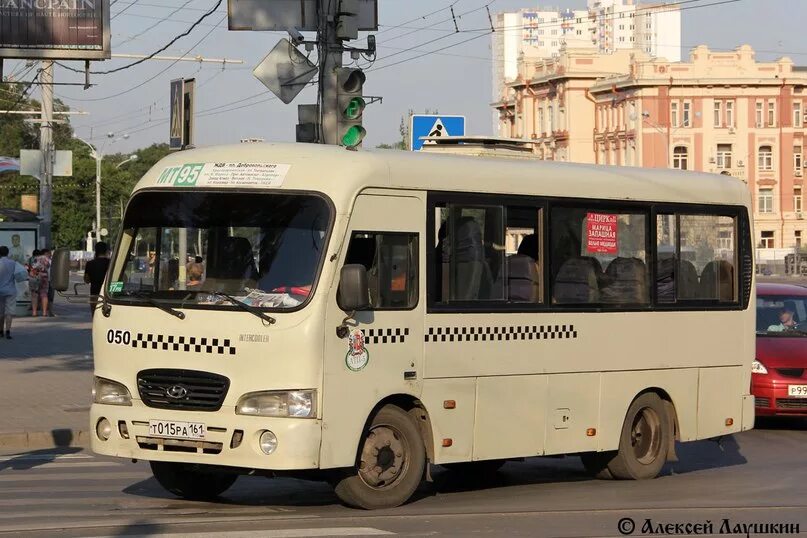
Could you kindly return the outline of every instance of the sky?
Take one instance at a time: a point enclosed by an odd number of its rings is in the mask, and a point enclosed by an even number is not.
[[[114,74],[91,76],[95,86],[85,91],[81,86],[58,86],[54,93],[73,109],[90,113],[70,118],[79,137],[104,145],[104,153],[128,152],[158,142],[168,142],[169,83],[171,79],[194,77],[197,82],[196,145],[201,146],[238,142],[241,138],[258,137],[271,141],[294,141],[298,105],[316,102],[315,89],[307,88],[288,106],[278,100],[253,76],[252,70],[285,34],[273,32],[236,32],[227,30],[227,0],[189,35],[161,54],[244,60],[242,66],[192,62],[150,61]],[[548,5],[563,8],[585,8],[586,0],[555,0],[548,3],[514,0],[379,0],[378,54],[375,62],[366,68],[365,94],[384,98],[364,110],[365,146],[397,142],[400,120],[410,109],[421,112],[427,109],[467,116],[466,134],[491,134],[491,39],[486,4],[492,13]],[[807,45],[802,38],[807,17],[807,0],[745,0],[706,6],[722,0],[693,0],[682,13],[682,58],[687,59],[689,49],[701,43],[724,51],[748,43],[758,51],[757,60],[769,60],[787,55],[798,64],[807,65]],[[217,0],[115,0],[112,9],[112,53],[150,54],[170,41],[216,4]],[[83,76],[56,66],[55,82],[83,82]],[[91,65],[97,71],[123,66],[132,60],[115,59]],[[456,33],[449,8],[452,4],[460,33]],[[6,74],[13,72],[16,62],[6,62]],[[64,62],[78,69],[84,66],[79,62]]]

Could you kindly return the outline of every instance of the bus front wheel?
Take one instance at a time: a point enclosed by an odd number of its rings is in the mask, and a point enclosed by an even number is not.
[[[649,479],[657,476],[666,462],[672,431],[669,415],[661,398],[656,393],[645,393],[636,398],[629,408],[622,428],[618,452],[607,464],[607,469],[614,478],[626,480]]]
[[[395,405],[384,405],[373,418],[363,437],[357,467],[337,482],[334,489],[337,495],[346,505],[366,509],[392,508],[405,503],[417,489],[423,477],[426,463],[425,447],[417,426],[408,413]]]
[[[177,463],[151,461],[150,465],[155,478],[164,489],[180,497],[191,500],[213,500],[233,485],[238,477],[235,473],[216,472],[200,470],[192,465]]]

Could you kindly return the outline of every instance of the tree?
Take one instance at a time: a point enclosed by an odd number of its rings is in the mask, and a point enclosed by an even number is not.
[[[409,150],[409,127],[411,118],[415,113],[413,109],[409,109],[407,115],[402,116],[399,126],[399,131],[401,138],[399,141],[392,144],[381,144],[375,147],[381,149]],[[427,115],[435,115],[439,114],[438,109],[431,110],[427,108],[423,113]]]

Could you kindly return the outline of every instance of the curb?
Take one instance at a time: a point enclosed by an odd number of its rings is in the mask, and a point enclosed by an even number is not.
[[[41,432],[16,432],[0,433],[0,450],[4,450],[29,449],[29,450],[74,447],[78,447],[85,448],[89,447],[90,438],[88,432],[80,430],[64,429]]]

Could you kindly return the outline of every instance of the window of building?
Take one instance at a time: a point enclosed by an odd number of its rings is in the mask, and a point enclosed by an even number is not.
[[[555,29],[551,30],[551,35],[557,35],[557,31],[558,30]]]
[[[538,117],[539,133],[545,133],[545,128],[544,111],[542,106],[538,106]]]
[[[767,145],[759,147],[758,160],[758,169],[764,171],[769,171],[773,170],[773,155],[772,146]]]
[[[625,37],[624,36],[620,36],[619,40],[620,42],[624,42],[625,41]]]
[[[551,233],[550,242],[552,265],[552,304],[649,304],[649,279],[646,254],[647,217],[645,213],[613,211],[580,207],[556,207],[551,210]]]
[[[682,300],[707,300],[725,302],[737,302],[737,251],[734,239],[736,235],[736,218],[728,216],[708,215],[685,215],[659,214],[657,218],[657,241],[656,284],[657,298],[660,303],[672,303]]]
[[[725,102],[726,114],[726,127],[730,128],[735,126],[734,121],[734,100],[728,100]]]
[[[548,132],[550,133],[554,132],[554,115],[553,106],[549,105],[547,110],[548,122]]]
[[[794,211],[798,213],[802,212],[802,187],[794,187]]]
[[[773,213],[774,209],[773,208],[774,199],[773,201],[773,190],[769,188],[759,189],[758,202],[758,211],[760,214],[765,213]]]
[[[793,109],[793,127],[802,127],[803,121],[801,101],[794,101],[792,105]]]
[[[349,245],[345,264],[362,264],[367,270],[371,304],[373,309],[409,309],[414,307],[418,300],[418,233],[370,232],[354,232]]]
[[[761,231],[760,241],[759,248],[772,249],[774,248],[774,240],[775,236],[773,231]]]
[[[775,126],[775,101],[769,101],[768,103],[767,126],[771,127]]]
[[[682,114],[682,127],[691,127],[691,119],[690,115],[691,107],[691,103],[686,101],[683,103]]]
[[[435,209],[435,224],[438,230],[432,263],[431,302],[436,304],[513,303],[541,303],[543,299],[542,281],[543,259],[539,246],[542,229],[541,208],[510,206],[486,203],[438,203]]]
[[[717,168],[724,169],[730,169],[732,166],[732,144],[718,144],[717,149],[716,162]]]
[[[670,119],[672,127],[679,127],[679,120],[678,109],[679,105],[678,101],[672,101],[670,107],[671,105],[671,119]]]
[[[539,29],[538,32],[539,35],[544,35],[544,31],[543,29]]]
[[[802,174],[803,161],[802,146],[793,146],[793,154],[794,172],[798,175]]]
[[[795,232],[794,230],[795,248],[800,249],[802,245],[802,231],[800,230],[796,230]]]
[[[557,44],[557,41],[552,41],[552,45],[553,47],[557,46],[558,42]]]
[[[722,127],[722,101],[718,100],[714,100],[714,127]]]
[[[756,119],[755,124],[758,129],[764,126],[763,119],[763,104],[760,100],[756,102],[755,117]]]
[[[688,149],[684,146],[675,146],[673,153],[673,168],[681,170],[688,170]]]

